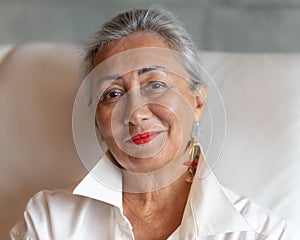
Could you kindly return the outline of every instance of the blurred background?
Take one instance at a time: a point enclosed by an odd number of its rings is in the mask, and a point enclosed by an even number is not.
[[[162,1],[136,0],[88,0],[82,1],[76,0],[0,0],[0,44],[17,44],[34,41],[49,41],[78,44],[83,41],[94,32],[104,21],[122,11],[134,7],[145,7],[156,3],[166,7],[179,17],[192,35],[198,46],[202,50],[226,51],[235,52],[291,52],[300,50],[300,0],[166,0]]]

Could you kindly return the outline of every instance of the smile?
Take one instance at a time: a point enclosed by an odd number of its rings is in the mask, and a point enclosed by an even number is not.
[[[135,144],[139,145],[147,143],[154,139],[160,132],[147,132],[145,133],[139,134],[132,137],[131,139]]]

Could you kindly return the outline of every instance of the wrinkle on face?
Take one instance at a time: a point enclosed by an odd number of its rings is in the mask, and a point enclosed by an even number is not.
[[[179,154],[183,154],[190,139],[190,134],[197,109],[195,102],[196,97],[192,94],[187,81],[184,69],[172,55],[165,54],[170,48],[159,35],[151,33],[143,33],[129,36],[122,40],[122,45],[118,40],[113,41],[98,52],[95,63],[102,67],[98,72],[103,78],[96,90],[104,91],[116,88],[123,94],[117,101],[99,102],[96,113],[96,121],[100,133],[114,157],[125,170],[135,172],[149,172],[157,170],[165,166]],[[130,141],[132,135],[154,130],[163,132],[150,143],[137,146]],[[168,87],[165,92],[154,91],[147,94],[143,92],[144,86],[153,80],[157,81],[164,80]],[[141,49],[140,54],[134,54],[136,49],[142,48],[146,50]]]

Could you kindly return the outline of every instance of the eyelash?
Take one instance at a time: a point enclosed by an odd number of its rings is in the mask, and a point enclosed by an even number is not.
[[[166,88],[167,86],[164,82],[158,81],[153,81],[149,82],[147,85],[146,83],[146,87],[148,85],[149,86],[150,84],[151,87],[155,85],[156,84],[157,84],[161,87],[162,87]],[[157,89],[156,87],[155,89]]]
[[[123,95],[122,90],[115,88],[113,89],[111,89],[103,94],[102,100],[112,100],[118,97],[116,96],[114,97],[115,96],[111,97],[110,95],[116,93],[118,94],[118,96]]]

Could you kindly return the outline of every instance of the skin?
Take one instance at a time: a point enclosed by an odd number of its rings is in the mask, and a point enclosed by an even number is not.
[[[96,124],[103,140],[105,141],[113,157],[122,168],[130,172],[141,173],[155,171],[164,167],[178,155],[188,159],[188,151],[185,149],[191,136],[184,136],[180,139],[177,133],[183,130],[176,116],[185,107],[180,100],[174,100],[174,105],[170,104],[170,108],[164,106],[153,104],[146,104],[130,112],[131,104],[140,100],[140,95],[133,90],[148,83],[152,87],[151,79],[161,79],[166,83],[167,87],[161,89],[171,89],[181,94],[189,105],[194,117],[189,121],[185,122],[187,130],[191,130],[193,122],[199,121],[204,107],[204,99],[199,93],[191,91],[185,79],[160,69],[155,69],[141,73],[137,70],[126,73],[119,77],[117,84],[113,83],[108,87],[108,94],[99,102],[96,113]],[[154,191],[145,193],[135,193],[123,192],[123,205],[124,215],[128,218],[132,225],[135,239],[165,239],[174,232],[181,222],[191,185],[185,181],[184,175],[168,186],[164,188]],[[114,108],[123,95],[130,91],[133,93],[129,96],[131,100],[124,103],[130,115],[118,122],[118,128],[128,128],[129,132],[131,136],[148,131],[153,126],[161,126],[161,132],[165,137],[165,143],[159,153],[150,157],[142,159],[136,156],[131,156],[124,152],[116,142],[112,132],[111,122]],[[120,40],[114,40],[102,48],[97,54],[94,60],[94,67],[115,54],[132,49],[146,47],[157,47],[170,49],[168,45],[161,36],[155,33],[138,32]],[[154,89],[162,87],[158,85],[155,85]]]

